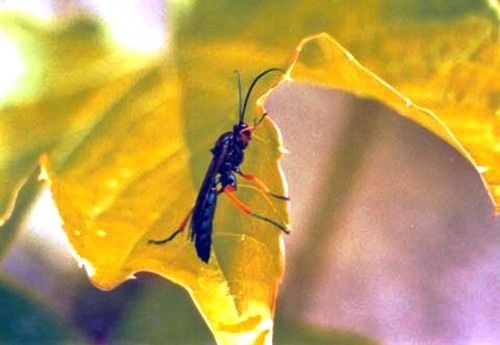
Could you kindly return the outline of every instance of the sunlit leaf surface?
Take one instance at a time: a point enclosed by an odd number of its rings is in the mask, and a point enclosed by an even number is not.
[[[11,213],[13,198],[22,182],[37,163],[41,153],[51,150],[57,151],[58,159],[63,160],[80,142],[85,135],[100,118],[103,111],[112,98],[127,89],[135,77],[132,73],[143,67],[150,57],[132,56],[118,52],[104,38],[104,28],[94,22],[82,19],[71,24],[47,27],[15,15],[3,14],[0,18],[0,39],[12,49],[11,59],[2,60],[3,75],[7,74],[13,66],[21,65],[20,72],[12,77],[16,82],[5,86],[6,93],[0,100],[0,148],[0,221]]]
[[[138,271],[150,271],[161,275],[187,288],[220,342],[233,342],[236,336],[244,343],[251,340],[258,334],[263,337],[271,330],[274,299],[282,271],[282,252],[278,230],[242,215],[232,204],[221,198],[215,220],[214,248],[209,266],[197,257],[192,244],[184,234],[165,246],[148,245],[148,240],[164,238],[176,229],[193,204],[198,186],[211,157],[209,147],[220,133],[200,126],[198,131],[186,131],[178,101],[180,97],[175,79],[164,67],[158,67],[142,77],[125,97],[112,105],[101,122],[85,139],[85,143],[75,150],[63,165],[52,172],[52,189],[71,241],[77,253],[86,263],[93,283],[102,289],[111,289]],[[258,131],[258,135],[270,143],[254,142],[248,152],[248,158],[243,168],[260,176],[268,183],[283,192],[276,162],[279,155],[277,133],[267,121]],[[286,222],[286,204],[275,203],[275,213],[259,193],[252,189],[244,190],[242,185],[242,198],[262,213],[271,215]],[[203,143],[197,151],[188,145],[186,138]],[[190,159],[194,154],[200,157],[194,171]],[[234,113],[220,117],[227,120],[227,128],[231,125]]]

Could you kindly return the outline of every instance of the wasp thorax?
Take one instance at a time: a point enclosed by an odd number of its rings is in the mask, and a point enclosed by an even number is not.
[[[222,185],[223,186],[235,186],[236,184],[236,177],[230,172],[226,172],[220,175],[220,181]]]

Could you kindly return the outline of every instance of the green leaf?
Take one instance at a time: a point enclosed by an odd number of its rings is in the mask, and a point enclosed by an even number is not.
[[[113,342],[119,343],[128,342],[154,344],[208,344],[213,338],[200,315],[190,301],[188,294],[171,284],[161,284],[154,282],[145,286],[126,314],[113,338]]]
[[[80,343],[82,339],[78,339],[73,331],[66,325],[62,323],[44,306],[38,301],[13,285],[2,279],[0,282],[0,301],[2,301],[2,306],[0,309],[0,342],[8,344],[57,344]]]

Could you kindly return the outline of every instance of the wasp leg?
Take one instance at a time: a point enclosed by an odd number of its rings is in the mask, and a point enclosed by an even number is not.
[[[179,233],[183,232],[193,212],[193,208],[191,208],[191,209],[180,225],[178,229],[171,234],[171,235],[164,239],[158,240],[148,240],[148,244],[155,244],[160,245],[170,241],[174,239]]]
[[[257,122],[254,118],[254,126],[253,126],[254,128],[258,126],[259,124],[260,126],[260,124],[268,114],[267,112],[264,112],[261,116],[259,120]]]
[[[254,182],[260,190],[261,190],[265,193],[277,199],[288,201],[290,200],[290,198],[286,196],[282,196],[271,192],[268,186],[261,180],[254,175],[250,174],[243,173],[243,172],[239,170],[235,171],[243,178],[246,180]]]
[[[254,213],[251,208],[236,197],[234,193],[234,186],[227,186],[222,190],[238,208],[242,211],[249,215],[267,222],[275,226],[288,235],[291,231],[286,227],[264,216]]]

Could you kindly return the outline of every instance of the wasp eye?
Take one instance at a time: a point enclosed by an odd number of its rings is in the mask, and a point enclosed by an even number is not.
[[[248,144],[251,138],[251,129],[247,128],[245,128],[239,132],[239,136],[241,140],[245,145],[245,147],[247,143]]]

